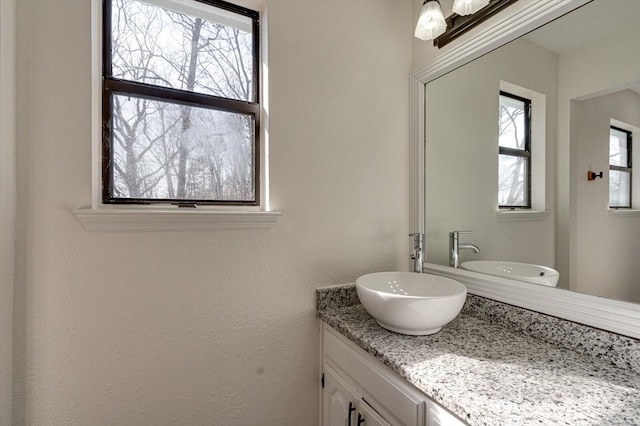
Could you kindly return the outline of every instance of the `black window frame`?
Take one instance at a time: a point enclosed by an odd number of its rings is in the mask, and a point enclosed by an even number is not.
[[[633,180],[632,161],[633,132],[623,128],[614,125],[610,125],[610,131],[615,130],[626,134],[627,148],[627,166],[619,166],[610,164],[610,158],[609,161],[609,171],[613,170],[618,171],[628,172],[630,180],[629,185],[629,205],[625,206],[615,206],[611,205],[609,199],[609,208],[614,209],[632,209]]]
[[[532,100],[502,90],[498,93],[502,96],[510,98],[518,101],[523,102],[525,111],[524,115],[525,119],[524,149],[511,148],[499,146],[499,156],[503,155],[521,158],[525,158],[526,176],[527,180],[526,191],[526,205],[499,205],[498,209],[507,209],[511,210],[520,209],[531,209],[531,192],[532,184],[531,180],[532,174],[532,162],[531,149],[532,143],[531,128]]]
[[[261,58],[260,39],[260,16],[259,12],[220,0],[191,0],[248,17],[252,20],[253,52],[252,86],[253,101],[239,100],[126,80],[113,77],[111,43],[112,24],[111,20],[112,0],[103,0],[102,5],[102,120],[102,204],[171,204],[190,207],[202,205],[260,206],[261,194],[261,100],[260,64]],[[111,128],[112,130],[111,109],[113,95],[131,96],[189,106],[240,114],[251,115],[254,121],[253,156],[253,168],[254,200],[223,200],[151,198],[131,198],[113,197],[111,192],[114,185],[112,165],[113,161]]]

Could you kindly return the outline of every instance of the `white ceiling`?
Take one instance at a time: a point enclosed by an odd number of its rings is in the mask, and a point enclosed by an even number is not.
[[[608,35],[640,22],[640,0],[594,0],[584,6],[552,22],[525,36],[529,40],[556,53],[564,53],[595,41]],[[629,52],[634,54],[638,52]]]
[[[634,25],[640,24],[640,0],[595,0],[578,9],[524,36],[527,39],[551,51],[560,54],[574,50],[594,42],[609,35]],[[640,84],[628,88],[640,94]],[[639,55],[638,50],[629,54]]]

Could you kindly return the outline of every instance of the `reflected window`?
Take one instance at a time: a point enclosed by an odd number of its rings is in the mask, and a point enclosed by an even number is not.
[[[218,0],[104,0],[103,21],[103,203],[133,204],[170,203],[188,206],[206,204],[259,205],[259,119],[260,111],[258,82],[259,56],[259,16],[257,12]]]
[[[612,208],[631,208],[632,170],[631,154],[632,152],[632,132],[615,126],[611,126],[609,140],[609,206]]]
[[[531,208],[531,100],[501,90],[499,98],[499,129],[498,138],[499,146],[498,203],[500,208]]]

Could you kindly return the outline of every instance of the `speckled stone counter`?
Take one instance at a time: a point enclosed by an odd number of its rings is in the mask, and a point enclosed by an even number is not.
[[[471,425],[640,425],[640,374],[632,368],[622,368],[614,364],[615,360],[570,349],[556,341],[552,343],[490,319],[486,313],[479,314],[473,307],[475,296],[470,296],[470,301],[460,315],[438,333],[430,336],[405,336],[382,329],[359,303],[352,286],[317,290],[317,316],[378,359],[427,395]],[[622,338],[625,348],[631,347],[635,356],[637,340]]]

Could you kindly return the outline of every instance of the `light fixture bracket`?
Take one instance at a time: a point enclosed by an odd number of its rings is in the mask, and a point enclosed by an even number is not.
[[[490,0],[489,4],[479,11],[472,15],[462,16],[455,13],[446,18],[447,30],[441,35],[434,39],[434,46],[441,48],[450,43],[459,37],[472,29],[501,11],[517,2],[519,0]]]

